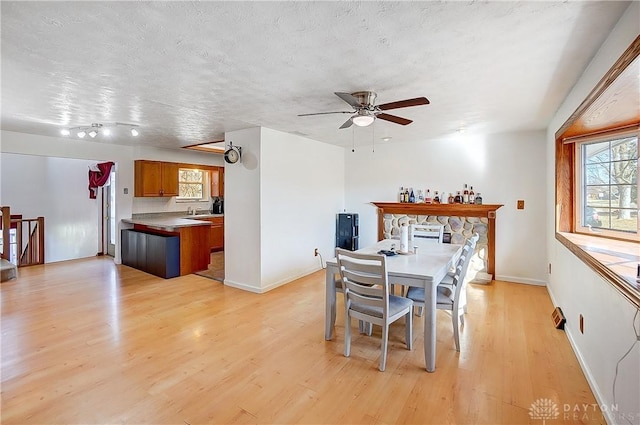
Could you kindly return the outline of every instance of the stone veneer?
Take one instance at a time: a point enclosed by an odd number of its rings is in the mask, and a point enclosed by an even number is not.
[[[389,214],[384,214],[383,218],[384,232],[384,238],[399,238],[400,232],[400,226],[404,225],[429,223],[430,224],[440,224],[444,225],[444,233],[451,233],[451,243],[456,244],[464,244],[467,238],[471,236],[475,233],[479,233],[479,239],[467,273],[467,280],[474,280],[478,272],[486,273],[487,269],[488,231],[488,219],[483,217],[466,217],[423,215]]]

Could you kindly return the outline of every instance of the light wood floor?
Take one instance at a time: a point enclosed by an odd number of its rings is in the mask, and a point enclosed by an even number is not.
[[[553,308],[545,288],[500,282],[468,288],[469,310],[461,336],[461,353],[454,350],[450,316],[438,311],[437,372],[428,374],[424,368],[422,319],[415,320],[413,352],[405,349],[402,320],[391,327],[389,353],[385,372],[378,372],[380,329],[375,329],[372,337],[355,334],[350,359],[343,356],[344,318],[340,294],[335,341],[324,342],[324,273],[320,271],[263,295],[244,292],[196,275],[164,280],[99,257],[20,269],[18,279],[1,284],[1,424],[91,423],[96,424],[198,424],[202,423],[297,424],[542,424],[542,420],[529,418],[529,408],[537,399],[550,399],[559,405],[560,416],[546,424],[574,423],[563,417],[563,404],[596,403],[563,331],[554,329],[550,316]],[[579,417],[579,423],[605,423],[600,414]]]

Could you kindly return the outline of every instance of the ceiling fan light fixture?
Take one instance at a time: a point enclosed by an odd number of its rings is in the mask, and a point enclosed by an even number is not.
[[[79,132],[78,130],[77,137],[82,138],[84,138],[86,136],[86,132],[84,130],[80,130]]]
[[[374,116],[368,115],[357,115],[353,117],[352,118],[352,122],[357,126],[361,127],[365,127],[371,125],[374,121]]]
[[[61,135],[66,136],[70,135],[70,130],[65,128],[60,131]]]
[[[88,134],[91,138],[95,138],[97,136],[98,132],[95,130],[91,130]]]
[[[110,136],[111,134],[111,133],[110,129],[106,128],[102,130],[102,134],[106,136]]]

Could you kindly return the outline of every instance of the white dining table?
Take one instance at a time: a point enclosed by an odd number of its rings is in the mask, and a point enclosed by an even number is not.
[[[401,254],[387,257],[387,271],[390,284],[398,284],[425,288],[424,339],[425,363],[427,372],[434,372],[436,359],[436,310],[437,286],[447,273],[461,252],[462,245],[439,243],[423,240],[416,238],[408,244],[412,247],[417,246],[417,253]],[[336,258],[332,258],[326,262],[326,301],[325,324],[325,340],[332,340],[336,317],[336,281],[339,277]],[[394,246],[397,251],[400,245],[400,241],[396,239],[384,239],[371,246],[357,250],[357,252],[373,254],[381,250],[389,250]]]

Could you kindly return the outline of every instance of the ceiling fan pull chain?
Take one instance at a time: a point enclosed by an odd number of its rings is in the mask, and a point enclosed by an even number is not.
[[[375,121],[372,126],[372,152],[375,153]]]
[[[352,152],[355,152],[355,127],[352,127]]]

